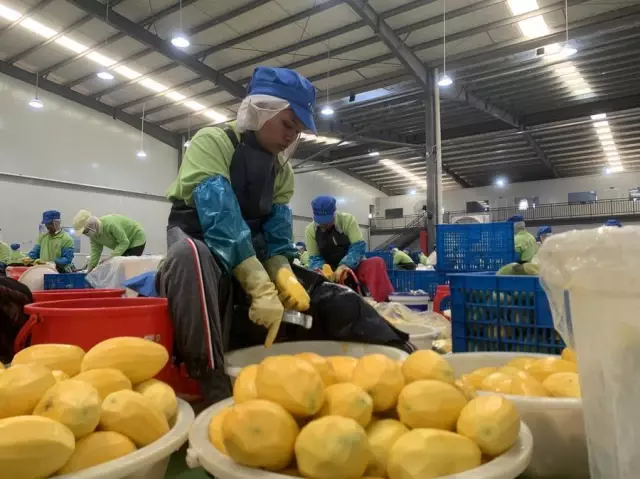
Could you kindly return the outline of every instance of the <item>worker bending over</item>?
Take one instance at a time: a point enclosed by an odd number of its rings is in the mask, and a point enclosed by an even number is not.
[[[356,219],[353,215],[336,210],[336,199],[329,196],[319,196],[312,201],[312,206],[314,221],[305,228],[306,243],[310,257],[309,262],[309,268],[325,274],[329,279],[333,279],[338,282],[343,282],[348,273],[352,270],[360,282],[367,288],[374,300],[379,302],[386,301],[393,288],[387,274],[384,262],[381,258],[373,258],[365,259],[364,254],[366,249],[366,245]]]
[[[260,67],[255,70],[248,87],[248,95],[239,106],[236,120],[223,127],[206,127],[197,132],[186,151],[177,178],[168,191],[168,197],[172,204],[168,228],[168,253],[156,276],[157,293],[168,298],[180,357],[184,361],[190,376],[200,380],[207,401],[222,399],[231,394],[231,384],[224,372],[224,352],[236,342],[257,338],[269,346],[277,335],[285,308],[306,311],[310,305],[309,295],[293,273],[290,263],[297,253],[293,244],[292,213],[288,205],[293,195],[295,174],[289,161],[304,129],[316,133],[313,115],[315,88],[307,79],[290,69]],[[247,321],[242,317],[232,317],[234,309],[231,276],[235,278],[250,301]]]
[[[305,243],[300,241],[295,244],[297,251],[298,249],[300,263],[303,267],[308,268],[309,266],[309,261],[310,257],[309,253],[306,248],[306,244]]]
[[[111,258],[122,256],[142,256],[146,245],[146,235],[140,223],[122,215],[116,214],[106,215],[99,218],[94,216],[88,210],[80,210],[73,219],[73,227],[80,234],[85,234],[91,241],[91,255],[87,268],[87,272],[91,272],[100,262],[101,255],[105,247],[111,250]]]
[[[535,237],[526,230],[525,222],[523,217],[519,215],[514,215],[507,220],[514,224],[514,244],[517,262],[521,263],[527,263],[531,262],[537,253],[538,247]]]
[[[393,261],[395,269],[402,270],[416,270],[416,265],[409,255],[402,251],[397,248],[393,248],[392,251]]]
[[[27,256],[23,259],[23,263],[27,264],[36,263],[34,264],[54,263],[58,272],[63,273],[68,273],[73,271],[73,263],[75,247],[72,237],[61,229],[61,213],[55,210],[44,211],[42,218],[42,224],[47,231],[39,236],[34,246]]]
[[[552,234],[552,228],[549,226],[542,226],[537,230],[536,240],[539,245],[543,244]]]

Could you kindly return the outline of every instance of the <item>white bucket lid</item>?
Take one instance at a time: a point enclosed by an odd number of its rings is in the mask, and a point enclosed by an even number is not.
[[[19,277],[19,282],[24,284],[32,291],[40,291],[44,289],[44,276],[50,274],[58,274],[57,270],[53,267],[49,265],[38,265],[29,268]]]

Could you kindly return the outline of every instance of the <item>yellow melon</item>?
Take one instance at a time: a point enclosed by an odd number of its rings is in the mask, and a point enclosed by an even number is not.
[[[527,367],[537,360],[537,358],[529,357],[517,357],[508,362],[506,365],[512,367],[525,371]]]
[[[491,392],[532,397],[546,397],[547,393],[540,383],[532,376],[526,372],[514,368],[510,368],[514,370],[505,372],[502,370],[491,374],[485,378],[481,384],[480,389],[484,391]]]
[[[0,370],[4,370],[5,368],[4,364],[1,362],[0,363]]]
[[[35,364],[12,366],[0,375],[0,419],[15,416],[31,414],[40,399],[48,389],[55,385],[56,381],[51,371],[47,368],[43,366]]]
[[[9,479],[40,479],[51,476],[66,463],[74,451],[75,441],[73,433],[65,426],[51,419],[38,416],[19,416],[0,420],[0,476]]]
[[[218,412],[211,420],[208,427],[208,436],[209,440],[214,447],[220,452],[228,456],[226,449],[224,445],[222,433],[222,425],[225,418],[231,409],[231,407],[226,407]]]
[[[100,408],[102,400],[94,387],[84,382],[72,379],[58,383],[48,390],[42,397],[33,411],[34,415],[43,416],[57,421],[68,427],[77,439],[84,437],[94,431],[100,420]]]
[[[79,440],[71,457],[58,474],[62,475],[74,473],[127,455],[136,451],[136,447],[130,439],[119,433],[111,431],[97,431]]]
[[[498,371],[498,367],[485,367],[474,370],[470,373],[461,376],[476,389],[481,389],[481,385],[485,378],[490,375]]]
[[[437,380],[420,380],[405,386],[398,399],[397,411],[401,422],[411,428],[429,428],[453,430],[461,410],[467,403],[465,396],[454,386]]]
[[[395,361],[382,354],[372,354],[360,358],[353,372],[351,381],[370,395],[373,401],[373,410],[377,412],[385,411],[392,408],[396,405],[398,396],[404,385],[404,379],[400,369]]]
[[[295,356],[310,363],[316,370],[322,379],[325,386],[326,387],[336,383],[337,379],[335,371],[331,363],[325,358],[315,353],[307,352],[298,354]]]
[[[322,407],[324,400],[324,385],[320,376],[308,362],[293,356],[269,356],[259,365],[256,376],[256,388],[259,398],[272,401],[279,404],[296,417],[307,417],[316,414]]]
[[[132,383],[122,371],[112,368],[102,368],[98,369],[94,369],[83,372],[74,377],[75,380],[83,381],[95,387],[102,399],[106,398],[111,393],[125,389],[130,390],[132,389]]]
[[[327,358],[328,362],[332,365],[336,376],[336,382],[350,382],[353,371],[358,361],[356,358],[347,356],[331,356]]]
[[[581,392],[578,374],[574,372],[562,372],[549,375],[543,382],[542,385],[547,392],[553,397],[576,398],[581,397]]]
[[[152,443],[161,437],[169,431],[169,427],[166,417],[151,400],[134,391],[126,390],[120,390],[109,395],[104,399],[101,409],[100,426],[102,430],[118,432],[126,436],[134,442],[139,448]]]
[[[81,364],[85,354],[84,350],[77,346],[64,344],[39,344],[23,349],[15,355],[12,361],[12,365],[37,364],[46,367],[51,370],[61,370],[71,377],[77,375],[80,371]]]
[[[547,357],[536,361],[527,367],[526,372],[533,376],[537,380],[541,383],[551,374],[561,372],[577,372],[577,364],[560,358],[557,356],[555,357]]]
[[[561,353],[561,358],[570,362],[577,363],[577,355],[576,351],[572,348],[568,347],[565,347]]]
[[[503,453],[513,446],[517,439],[520,431],[520,417],[512,402],[501,396],[481,396],[469,402],[462,410],[457,422],[457,432],[474,441],[485,455],[495,457]]]
[[[479,389],[483,391],[493,392],[507,394],[511,394],[511,387],[514,377],[504,372],[497,371],[488,375],[482,380],[480,384]]]
[[[452,432],[434,429],[414,429],[397,440],[390,450],[387,461],[387,474],[389,479],[420,479],[433,478],[460,473],[473,469],[481,465],[481,452],[475,442],[461,435]]]
[[[57,383],[71,378],[67,375],[64,371],[57,370],[53,370],[52,373]]]
[[[233,406],[222,422],[222,435],[224,446],[228,455],[238,463],[245,466],[277,471],[286,468],[293,460],[295,439],[298,435],[299,429],[295,419],[281,406],[270,401],[258,399],[244,402]]]
[[[178,406],[176,395],[173,389],[167,384],[156,379],[150,379],[137,385],[134,390],[151,400],[151,401],[157,408],[163,412],[168,421],[172,421],[176,415]]]
[[[393,419],[382,419],[371,423],[366,430],[367,435],[372,454],[372,458],[366,470],[366,474],[375,477],[386,477],[387,461],[388,455],[391,448],[400,437],[409,432],[409,430],[405,425],[398,421]]]
[[[87,353],[82,361],[81,368],[82,372],[95,369],[112,368],[120,370],[134,384],[140,383],[152,378],[165,366],[169,358],[166,348],[158,343],[137,337],[118,337],[106,340],[96,345]]]
[[[402,373],[407,384],[418,380],[427,379],[431,379],[438,380],[453,384],[455,380],[455,375],[453,370],[447,361],[442,356],[435,352],[430,350],[418,350],[410,355],[404,362],[402,366]]]
[[[371,452],[366,432],[355,420],[339,416],[327,416],[322,418],[312,421],[302,429],[295,443],[295,455],[299,471],[304,477],[313,479],[362,478],[371,457]]]
[[[323,416],[335,415],[352,418],[363,427],[367,426],[371,420],[373,411],[373,402],[370,396],[360,387],[350,383],[340,383],[329,386],[325,390],[325,399],[324,404],[318,415]]]
[[[255,381],[258,368],[258,365],[249,365],[242,369],[236,379],[233,386],[233,398],[235,403],[239,403],[258,398]]]

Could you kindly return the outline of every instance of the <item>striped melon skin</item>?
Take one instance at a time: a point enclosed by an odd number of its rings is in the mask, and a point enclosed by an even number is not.
[[[112,368],[120,370],[134,385],[155,377],[167,363],[169,356],[165,347],[152,341],[136,337],[119,337],[106,340],[93,347],[85,356],[81,365],[81,371],[83,372],[95,369]]]
[[[51,370],[59,370],[72,377],[79,373],[81,365],[85,352],[78,346],[62,344],[39,344],[24,349],[17,353],[13,358],[12,365],[37,364],[44,366]]]
[[[43,366],[35,364],[23,365],[13,366],[5,370],[0,376],[0,419],[15,416],[31,414],[36,405],[49,388],[53,387],[57,383],[51,371]]]
[[[19,416],[0,420],[0,473],[2,478],[23,479],[39,479],[48,477],[60,469],[70,459],[75,447],[75,441],[73,433],[65,426],[51,419],[38,416]]]

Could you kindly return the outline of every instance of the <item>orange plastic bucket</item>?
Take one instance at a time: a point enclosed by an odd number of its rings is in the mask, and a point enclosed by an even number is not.
[[[125,288],[109,289],[93,289],[87,288],[85,289],[71,289],[67,290],[63,289],[59,290],[48,290],[32,292],[34,303],[63,300],[86,299],[113,298],[119,298],[123,296],[125,292]]]
[[[28,269],[28,267],[16,266],[8,266],[6,269],[6,273],[7,277],[8,277],[15,280],[19,280],[20,276]]]

